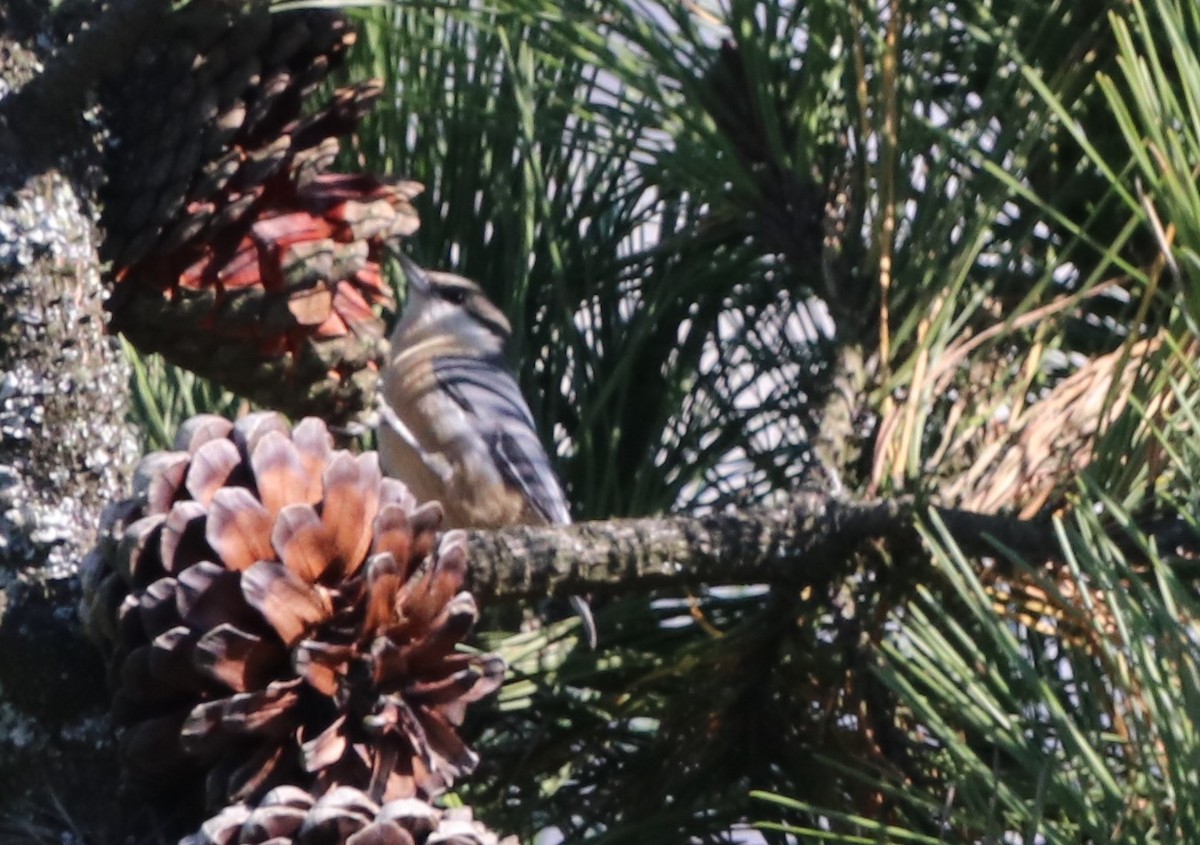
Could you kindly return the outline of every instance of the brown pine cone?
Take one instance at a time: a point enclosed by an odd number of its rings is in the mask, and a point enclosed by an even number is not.
[[[325,106],[306,116],[304,104],[355,40],[343,16],[323,9],[273,13],[260,4],[239,11],[224,3],[191,3],[170,17],[167,30],[133,57],[126,72],[105,86],[102,101],[110,132],[102,222],[107,233],[102,250],[117,283],[109,303],[113,326],[142,350],[152,351],[267,406],[342,422],[370,406],[385,331],[375,308],[392,302],[381,268],[388,247],[418,229],[418,218],[411,202],[422,189],[417,183],[328,172],[338,152],[338,137],[352,132],[382,90],[374,81],[339,90]]]
[[[198,832],[181,840],[180,845],[257,845],[268,842],[272,845],[470,845],[516,845],[516,837],[501,838],[473,818],[470,808],[440,810],[419,799],[396,799],[379,806],[361,791],[339,786],[317,799],[298,787],[284,786],[271,790],[254,808],[243,803],[229,806],[205,822]]]
[[[465,535],[452,531],[436,537],[442,513],[436,502],[419,506],[401,482],[381,477],[376,454],[335,451],[324,423],[309,417],[290,430],[281,415],[262,412],[235,424],[215,416],[194,417],[181,428],[174,451],[148,455],[135,473],[135,496],[107,513],[100,542],[84,563],[84,620],[109,655],[115,719],[123,727],[122,746],[130,774],[148,779],[206,770],[208,806],[257,798],[279,783],[298,783],[319,792],[340,784],[364,789],[377,800],[436,796],[478,760],[456,733],[468,705],[498,688],[505,668],[499,656],[466,653],[457,648],[478,617],[475,602],[463,589],[467,567]]]

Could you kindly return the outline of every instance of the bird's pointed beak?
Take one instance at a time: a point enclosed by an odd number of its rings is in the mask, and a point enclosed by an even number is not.
[[[422,294],[429,294],[431,289],[430,281],[424,270],[414,261],[401,251],[396,249],[395,254],[404,272],[408,282],[416,291]]]

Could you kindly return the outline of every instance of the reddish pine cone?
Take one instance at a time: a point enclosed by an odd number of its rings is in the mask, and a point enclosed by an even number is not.
[[[320,9],[273,13],[259,5],[245,10],[214,3],[192,3],[172,15],[162,36],[144,45],[123,74],[106,87],[102,100],[111,134],[105,170],[103,258],[111,262],[116,285],[109,303],[113,325],[141,350],[152,351],[269,407],[343,422],[370,405],[384,333],[375,307],[391,303],[390,289],[380,270],[388,247],[418,229],[418,217],[410,201],[422,190],[417,183],[328,172],[338,153],[338,137],[352,133],[382,89],[375,81],[340,90],[321,108],[305,110],[305,104],[355,39],[342,15]]]
[[[378,800],[436,796],[478,760],[456,733],[468,704],[496,690],[503,677],[502,659],[457,650],[478,617],[475,602],[464,589],[467,565],[465,535],[451,530],[436,540],[442,509],[435,502],[419,506],[401,482],[381,477],[376,454],[335,451],[324,423],[309,417],[291,431],[281,415],[262,412],[233,424],[214,415],[193,418],[181,428],[174,451],[146,456],[135,473],[135,496],[107,513],[100,543],[84,562],[84,615],[88,628],[109,652],[115,719],[123,727],[122,744],[129,773],[146,779],[206,770],[209,807],[258,797],[277,784],[294,782],[321,793],[336,784],[362,788]]]
[[[473,818],[470,808],[440,810],[418,799],[397,799],[380,806],[360,791],[340,786],[317,799],[297,787],[284,786],[271,791],[255,807],[239,804],[228,807],[204,823],[198,832],[180,841],[180,845],[258,845],[263,842],[272,845],[445,845],[516,845],[516,837],[501,838]]]

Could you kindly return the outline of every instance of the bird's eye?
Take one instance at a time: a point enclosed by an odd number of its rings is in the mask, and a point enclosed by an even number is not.
[[[451,288],[444,291],[442,295],[445,300],[455,305],[461,306],[466,302],[468,295],[468,291],[458,288]]]

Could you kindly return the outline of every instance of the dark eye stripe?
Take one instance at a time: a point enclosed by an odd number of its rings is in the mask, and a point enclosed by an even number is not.
[[[506,318],[486,297],[479,289],[471,286],[442,283],[436,283],[431,287],[434,296],[454,306],[463,307],[470,315],[473,320],[506,341],[511,334],[511,328]]]
[[[435,294],[440,298],[457,305],[464,305],[472,293],[468,289],[455,286],[441,285],[434,288]]]

